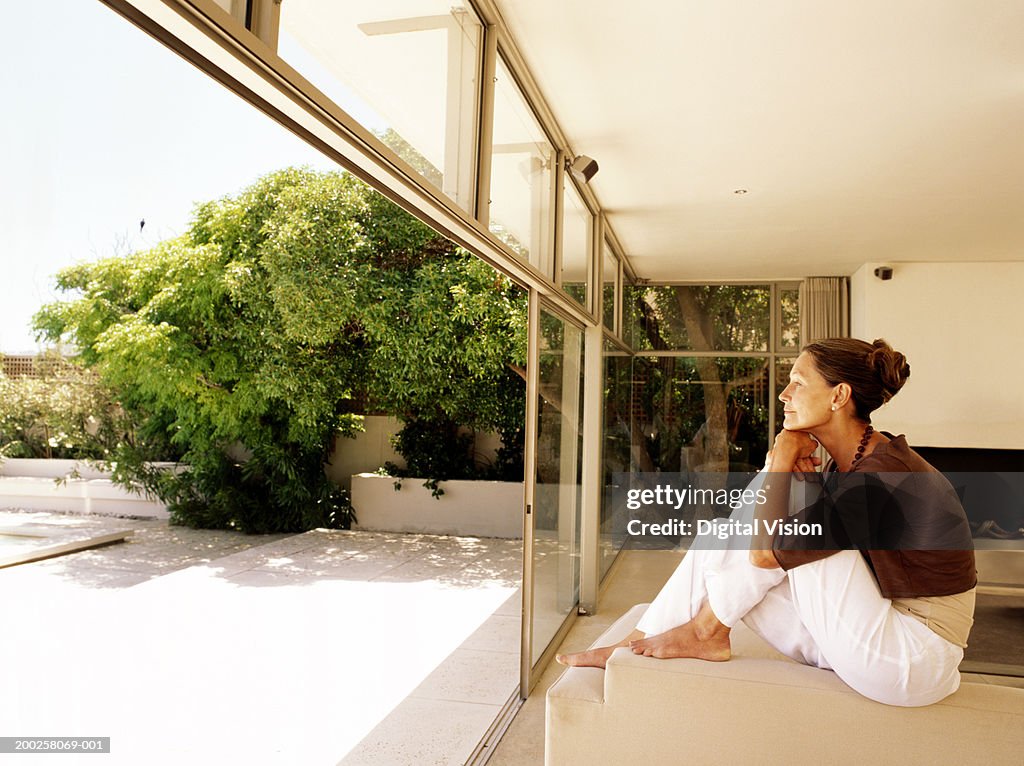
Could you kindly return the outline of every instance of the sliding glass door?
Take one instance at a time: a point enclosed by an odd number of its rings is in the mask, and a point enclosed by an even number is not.
[[[531,416],[533,420],[532,452],[526,468],[531,474],[532,498],[528,496],[527,547],[526,608],[524,612],[524,692],[532,685],[546,652],[561,635],[579,600],[583,385],[583,329],[546,306],[535,308],[535,321],[539,331],[534,357],[536,385],[530,395],[534,398]]]

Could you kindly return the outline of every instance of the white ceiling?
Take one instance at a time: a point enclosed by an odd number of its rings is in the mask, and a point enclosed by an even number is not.
[[[1024,261],[1024,0],[671,0],[625,3],[608,0],[503,0],[500,12],[573,150],[597,158],[601,169],[591,184],[639,277],[654,279],[787,278],[826,274],[850,274],[866,261]]]

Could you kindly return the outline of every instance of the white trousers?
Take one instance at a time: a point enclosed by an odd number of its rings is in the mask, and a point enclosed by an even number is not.
[[[706,599],[721,623],[733,628],[740,620],[778,651],[801,663],[832,670],[852,688],[870,699],[891,705],[918,706],[933,704],[957,690],[960,683],[959,667],[964,651],[933,632],[920,622],[893,609],[891,601],[883,597],[874,577],[859,551],[842,551],[823,559],[790,570],[758,568],[749,563],[747,550],[690,549],[636,627],[648,636],[660,633],[692,620]],[[742,509],[733,515],[749,516],[751,509]]]

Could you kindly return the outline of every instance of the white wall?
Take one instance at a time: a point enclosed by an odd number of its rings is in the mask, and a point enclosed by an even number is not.
[[[336,438],[333,449],[325,468],[328,478],[346,489],[350,488],[352,475],[366,472],[371,473],[383,466],[385,462],[391,462],[404,467],[405,461],[393,448],[390,443],[390,437],[401,430],[402,424],[398,419],[388,416],[367,415],[363,420],[364,431],[351,438]]]
[[[1024,262],[996,263],[884,263],[866,263],[851,278],[851,335],[868,340],[883,337],[908,357],[912,374],[902,392],[872,418],[878,428],[907,435],[909,443],[920,446],[1024,449]],[[895,269],[892,280],[881,281],[872,274],[878,265],[888,265]]]

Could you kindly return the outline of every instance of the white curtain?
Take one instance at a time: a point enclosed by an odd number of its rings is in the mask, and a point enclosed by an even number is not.
[[[801,284],[799,291],[800,323],[801,345],[825,338],[834,337],[849,337],[849,281],[847,277],[806,277]]]

